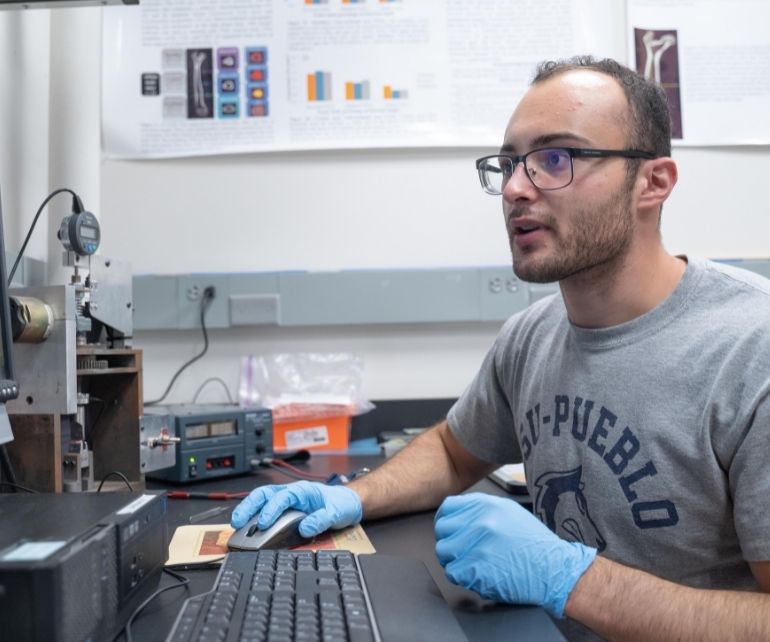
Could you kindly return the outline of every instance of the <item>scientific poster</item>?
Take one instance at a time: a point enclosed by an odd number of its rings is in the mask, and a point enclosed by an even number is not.
[[[139,6],[113,7],[103,13],[103,143],[107,158],[144,158],[241,152],[343,148],[498,145],[512,108],[527,86],[537,62],[584,52],[611,56],[618,31],[613,0],[525,0],[509,1],[467,0],[143,0]]]
[[[770,1],[757,0],[627,0],[625,5],[608,0],[249,0],[143,0],[139,6],[113,7],[103,13],[103,146],[109,158],[145,158],[241,152],[384,147],[497,146],[511,109],[526,89],[536,63],[583,53],[617,57],[662,84],[670,100],[675,145],[733,145],[770,143],[770,21]]]

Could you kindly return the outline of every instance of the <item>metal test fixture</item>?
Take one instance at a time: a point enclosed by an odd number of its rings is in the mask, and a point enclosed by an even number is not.
[[[80,209],[62,220],[57,236],[64,246],[62,264],[74,271],[68,284],[10,289],[14,358],[20,395],[7,405],[15,440],[7,448],[21,484],[47,492],[95,490],[95,483],[117,470],[131,482],[142,483],[150,465],[171,466],[175,460],[175,444],[171,441],[163,443],[162,426],[154,433],[143,431],[139,423],[143,410],[142,385],[142,352],[132,348],[133,321],[132,276],[129,264],[95,254],[102,238],[98,220],[92,213]],[[157,447],[157,457],[143,457],[146,451]]]

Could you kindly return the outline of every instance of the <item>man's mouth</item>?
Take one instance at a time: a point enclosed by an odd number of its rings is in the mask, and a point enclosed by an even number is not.
[[[549,227],[533,220],[524,220],[518,221],[514,219],[511,221],[513,233],[515,236],[522,237],[526,237],[540,231],[546,231]]]

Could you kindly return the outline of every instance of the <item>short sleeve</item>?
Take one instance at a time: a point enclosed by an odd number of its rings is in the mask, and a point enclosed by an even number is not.
[[[512,344],[511,325],[510,320],[498,336],[493,346],[485,357],[479,370],[470,384],[450,410],[447,419],[453,434],[467,450],[480,459],[493,463],[517,463],[523,461],[515,432],[510,395],[513,386],[511,381],[505,381],[505,374],[509,369],[504,367]]]

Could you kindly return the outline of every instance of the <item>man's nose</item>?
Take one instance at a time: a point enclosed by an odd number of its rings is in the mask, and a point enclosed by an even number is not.
[[[538,191],[528,175],[523,162],[518,162],[514,168],[511,176],[506,183],[503,189],[503,198],[511,203],[521,199],[531,199],[537,196]]]

